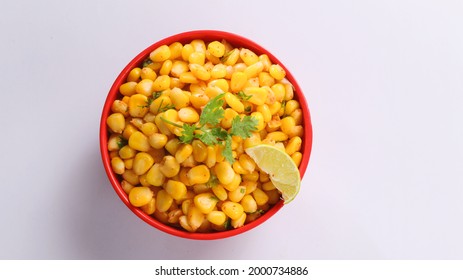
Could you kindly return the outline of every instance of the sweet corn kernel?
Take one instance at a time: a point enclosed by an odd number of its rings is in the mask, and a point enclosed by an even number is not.
[[[244,69],[244,72],[248,78],[253,78],[259,76],[259,74],[263,72],[264,67],[263,63],[259,61],[257,61],[257,62],[251,65],[250,65]],[[260,78],[259,80],[259,85],[260,83]]]
[[[248,194],[246,194],[241,200],[240,204],[242,205],[244,212],[248,213],[252,213],[256,212],[258,207],[256,202],[252,195]]]
[[[146,174],[146,181],[150,184],[154,186],[161,186],[163,185],[165,181],[165,177],[163,173],[161,172],[160,167],[161,166],[159,163],[155,163]]]
[[[246,187],[242,186],[240,186],[234,190],[229,192],[228,195],[229,200],[233,202],[240,202],[245,195],[246,193]]]
[[[189,170],[187,174],[188,179],[190,183],[190,184],[194,185],[195,184],[204,184],[208,182],[210,178],[210,173],[209,168],[205,165],[197,165]]]
[[[162,91],[170,88],[170,77],[167,75],[159,75],[155,80],[152,85],[152,90],[155,91]]]
[[[145,152],[140,152],[135,155],[135,157],[133,163],[133,170],[135,174],[140,175],[144,174],[151,168],[154,163],[154,161],[153,157],[149,154]]]
[[[244,48],[241,48],[240,53],[240,57],[244,62],[248,66],[253,64],[259,61],[259,57],[252,51],[248,49]]]
[[[224,161],[215,165],[214,169],[217,177],[221,183],[225,185],[229,184],[233,181],[235,174],[235,173],[232,167],[228,161]]]
[[[195,161],[198,162],[203,162],[206,160],[207,156],[207,147],[202,141],[198,140],[193,140],[191,146],[192,144],[193,152],[193,156]]]
[[[152,215],[155,211],[156,210],[155,203],[155,198],[153,197],[148,203],[142,206],[141,205],[141,210],[147,214],[148,215]]]
[[[241,216],[244,212],[242,205],[238,203],[230,201],[226,201],[222,203],[221,209],[227,216],[233,220],[233,219],[237,219],[241,217]]]
[[[112,169],[115,173],[120,175],[124,173],[125,171],[125,165],[123,160],[119,157],[113,157],[111,160],[111,165]]]
[[[170,56],[169,58],[173,60],[176,59],[180,58],[182,54],[183,45],[179,42],[175,42],[169,45],[170,52]]]
[[[110,115],[109,115],[106,122],[108,126],[111,130],[112,131],[116,133],[122,133],[125,127],[125,119],[123,114],[121,113],[114,113]]]
[[[147,96],[140,94],[135,94],[130,97],[128,105],[129,112],[130,116],[142,118],[149,110],[148,105],[148,100]]]
[[[269,198],[268,197],[268,196],[262,189],[256,188],[252,194],[258,206],[261,206],[267,203]]]
[[[300,164],[302,159],[302,153],[298,152],[296,152],[291,155],[291,157],[292,159],[296,165],[297,166],[299,167]]]
[[[166,191],[173,199],[178,200],[179,200],[185,197],[187,192],[187,190],[186,185],[179,181],[169,180],[168,180],[164,188]]]
[[[216,225],[222,225],[226,222],[227,218],[226,214],[223,212],[221,211],[215,210],[210,212],[209,212],[206,217],[209,222]]]
[[[175,154],[175,158],[180,165],[182,163],[192,154],[193,150],[192,145],[188,144],[181,144],[177,150],[177,151]]]
[[[144,205],[150,202],[150,201],[153,197],[153,193],[149,187],[135,187],[130,190],[129,196],[129,200],[132,205],[136,207],[139,207]]]
[[[137,82],[133,81],[130,81],[123,84],[119,87],[119,91],[122,95],[127,96],[131,96],[135,94],[136,92],[135,87],[136,89]]]
[[[230,87],[231,91],[235,93],[240,92],[238,91],[242,90],[248,79],[248,78],[244,72],[233,72],[232,76],[231,74]]]
[[[180,169],[180,165],[173,156],[168,156],[165,156],[161,163],[160,167],[160,171],[164,174],[164,176],[169,178],[173,177],[178,174]]]
[[[234,228],[238,228],[243,226],[246,220],[246,215],[247,217],[246,213],[243,212],[240,217],[236,219],[232,219],[231,222],[231,226]]]
[[[184,107],[186,108],[181,108],[178,112],[178,116],[180,120],[180,121],[188,123],[195,123],[199,121],[199,115],[197,111],[192,107]]]
[[[224,98],[226,102],[232,109],[238,113],[240,113],[244,112],[244,106],[238,98],[237,96],[228,92],[226,92]]]
[[[284,77],[285,79],[286,74],[285,70],[279,65],[278,64],[274,64],[269,67],[269,74],[274,78],[277,80],[282,80]]]
[[[203,214],[207,214],[214,210],[218,201],[218,198],[212,193],[208,192],[204,192],[204,193],[197,194],[194,198],[194,204],[196,208],[200,210]]]
[[[267,92],[264,88],[256,86],[250,86],[252,87],[247,87],[243,90],[246,95],[250,97],[248,101],[256,105],[264,105],[267,98]]]
[[[162,45],[150,53],[150,57],[151,61],[156,62],[162,62],[168,59],[170,59],[169,58],[171,54],[170,48],[166,45]]]
[[[148,151],[150,148],[148,137],[145,136],[142,132],[138,131],[134,132],[134,134],[133,132],[128,141],[128,145],[133,149],[144,152]]]
[[[173,202],[173,198],[170,195],[166,190],[162,189],[163,190],[158,191],[156,197],[156,209],[160,212],[165,212],[171,207]]]
[[[130,71],[127,77],[127,81],[130,82],[138,82],[141,76],[141,71],[142,69],[138,67],[136,67]]]

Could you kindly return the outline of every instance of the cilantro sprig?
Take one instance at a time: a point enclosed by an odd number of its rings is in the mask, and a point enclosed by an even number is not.
[[[258,122],[256,118],[249,116],[240,117],[239,115],[233,118],[230,131],[226,130],[219,125],[224,116],[225,111],[223,107],[224,103],[224,94],[222,93],[213,98],[207,103],[203,109],[199,119],[199,124],[184,124],[181,126],[168,120],[160,118],[165,122],[183,129],[182,134],[178,139],[183,143],[191,143],[194,139],[198,139],[207,145],[215,145],[219,144],[224,146],[222,150],[222,154],[226,160],[232,164],[234,160],[232,152],[232,136],[237,136],[244,139],[250,137],[252,132],[256,130]]]

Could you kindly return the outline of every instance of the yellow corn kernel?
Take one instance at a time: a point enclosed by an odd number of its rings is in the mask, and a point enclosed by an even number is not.
[[[261,72],[258,74],[259,82],[259,86],[266,86],[270,87],[274,85],[275,83],[275,79],[267,72]]]
[[[109,115],[106,121],[106,122],[108,126],[111,130],[112,131],[116,133],[122,133],[125,127],[125,119],[123,114],[119,113],[114,113],[110,115]]]
[[[111,165],[112,169],[115,173],[120,175],[124,173],[125,171],[125,166],[124,162],[121,158],[116,156],[111,159]]]
[[[211,168],[216,165],[216,150],[211,146],[207,146],[207,157],[205,161],[203,162],[205,163],[207,167]]]
[[[165,146],[165,149],[172,155],[176,155],[174,154],[178,151],[177,150],[181,144],[180,140],[177,138],[173,138],[169,140],[168,140]]]
[[[212,191],[217,198],[221,201],[223,201],[227,200],[228,196],[228,192],[227,191],[221,184],[218,184],[212,187]]]
[[[154,81],[152,85],[152,90],[155,91],[162,91],[170,88],[170,77],[167,75],[159,75]]]
[[[270,60],[270,59],[267,54],[263,54],[259,56],[259,61],[261,61],[263,63],[264,67],[264,71],[268,72],[269,70],[269,68],[272,64]]]
[[[267,203],[269,198],[268,199],[268,195],[261,189],[257,188],[252,193],[252,195],[256,202],[258,206],[261,206]]]
[[[223,59],[223,63],[228,66],[232,66],[236,64],[236,63],[240,57],[240,50],[236,48],[224,54]]]
[[[130,190],[129,196],[129,200],[132,205],[136,207],[139,207],[144,205],[150,202],[150,201],[153,197],[153,193],[149,187],[135,187]]]
[[[292,154],[291,157],[295,164],[299,167],[300,164],[302,159],[302,153],[300,152],[296,152]]]
[[[246,189],[246,194],[251,194],[258,186],[258,182],[256,181],[250,181],[246,179],[241,184],[242,187],[243,185]],[[259,176],[258,174],[257,176]]]
[[[228,92],[226,92],[224,98],[225,100],[228,105],[234,110],[238,113],[240,113],[244,112],[244,106],[238,98],[237,96]]]
[[[285,99],[286,101],[293,100],[294,96],[294,89],[292,85],[293,84],[288,83],[286,83],[284,84],[286,93],[285,95]]]
[[[208,84],[207,86],[213,88],[217,88],[221,90],[221,92],[227,92],[229,89],[229,83],[226,79],[220,78],[219,79],[211,80]]]
[[[156,72],[152,69],[148,67],[143,67],[145,68],[141,69],[141,77],[142,81],[145,80],[151,81],[151,84],[147,84],[151,87],[146,86],[146,90],[144,91],[151,91],[152,89],[152,81],[154,81],[155,80],[157,76]],[[146,93],[145,95],[147,95]],[[145,82],[146,84],[146,81]]]
[[[182,53],[183,45],[179,42],[175,42],[169,45],[170,53],[170,57],[168,57],[172,60],[180,58]]]
[[[200,210],[203,214],[207,214],[214,210],[218,201],[217,197],[213,194],[209,192],[205,192],[203,193],[197,194],[194,198],[194,204],[196,208]]]
[[[275,189],[275,187],[273,183],[274,182],[269,181],[262,184],[262,190],[265,191],[269,191]]]
[[[226,214],[224,212],[216,210],[209,212],[206,217],[207,220],[211,223],[218,226],[222,225],[226,222],[227,218]]]
[[[259,57],[252,51],[248,49],[244,48],[241,48],[240,53],[240,57],[244,62],[248,66],[253,64],[259,61]]]
[[[153,157],[149,154],[145,152],[140,152],[135,155],[133,163],[133,170],[137,175],[141,175],[145,173],[151,168],[154,163],[154,161]]]
[[[181,204],[181,209],[184,214],[187,215],[189,211],[190,207],[194,205],[193,200],[194,199],[185,199]]]
[[[125,143],[124,144],[124,139],[121,135],[117,134],[111,134],[108,140],[108,144],[107,147],[110,152],[114,151],[118,151]]]
[[[175,209],[170,211],[169,212],[167,218],[167,222],[171,224],[175,224],[179,223],[179,220],[180,216],[183,216],[183,211],[182,213],[181,209]]]
[[[142,69],[138,67],[134,68],[129,72],[129,73],[127,77],[127,81],[130,82],[138,82],[141,76],[141,71]]]
[[[134,186],[125,180],[122,180],[121,182],[121,186],[125,193],[128,194],[129,194],[132,188],[134,188]]]
[[[261,141],[260,134],[257,132],[252,132],[250,137],[249,137],[244,140],[243,147],[245,149],[255,146],[261,143]]]
[[[247,214],[243,212],[241,216],[240,217],[236,219],[232,219],[230,225],[234,228],[238,228],[243,226],[246,220]]]
[[[282,118],[281,121],[281,131],[288,135],[291,134],[296,125],[295,123],[295,119],[293,117],[289,116]]]
[[[182,51],[181,55],[183,60],[187,62],[190,55],[195,51],[192,45],[190,44],[185,44],[182,49]]]
[[[276,96],[271,87],[267,86],[262,86],[261,88],[265,89],[267,93],[267,98],[265,102],[266,104],[270,105],[274,104],[277,100],[276,101]]]
[[[223,185],[225,189],[229,191],[233,191],[237,189],[241,184],[242,181],[241,176],[240,174],[236,174],[236,172],[231,183],[227,184],[228,185]]]
[[[204,65],[205,63],[205,54],[204,52],[200,52],[194,51],[195,52],[191,53],[188,59],[190,65],[193,64]]]
[[[295,110],[300,108],[300,105],[298,101],[296,100],[290,100],[286,102],[285,109],[285,115],[291,115]]]
[[[179,173],[180,167],[179,163],[176,160],[173,156],[171,156],[167,155],[169,156],[165,156],[161,162],[160,170],[164,175],[164,176],[169,178],[173,177]]]
[[[233,202],[239,202],[242,200],[246,193],[246,187],[242,186],[240,186],[234,190],[229,192],[228,195],[229,200]]]
[[[178,111],[177,111],[174,109],[169,109],[162,113],[162,119],[161,119],[165,124],[166,127],[173,133],[174,133],[176,126],[175,126],[170,123],[176,123],[179,121],[178,116]]]
[[[195,231],[200,227],[203,222],[205,218],[204,214],[197,208],[196,207],[192,205],[193,206],[190,206],[187,216],[187,221],[190,227]]]
[[[111,107],[111,111],[114,113],[120,113],[124,115],[125,117],[129,115],[128,112],[128,104],[124,102],[121,100],[114,100]]]
[[[177,110],[188,106],[189,104],[189,96],[183,91],[179,88],[174,88],[170,90],[168,95],[169,97],[170,104],[163,104],[165,105],[163,107],[166,108],[165,106],[172,104],[174,105]]]
[[[262,183],[268,182],[270,179],[268,174],[264,172],[260,172],[259,175],[259,181]]]
[[[255,170],[256,166],[255,162],[254,161],[251,157],[246,154],[241,154],[243,155],[240,155],[238,160],[243,169],[247,171],[245,174],[251,173]]]
[[[206,49],[205,56],[206,61],[205,65],[208,71],[210,72],[214,65],[221,63],[221,62],[220,58],[214,56],[207,50]]]
[[[272,116],[270,109],[268,104],[265,104],[257,106],[256,111],[261,113],[263,117],[264,122],[267,123],[271,120]]]
[[[124,159],[124,164],[126,169],[132,169],[133,165],[133,158],[128,158],[130,159]]]
[[[248,87],[243,90],[246,95],[250,96],[250,98],[248,100],[249,102],[254,104],[257,105],[261,105],[265,104],[267,97],[267,92],[264,88],[260,87]]]
[[[149,136],[153,135],[153,134],[158,132],[158,129],[154,123],[148,122],[147,123],[143,123],[140,128],[140,129],[145,135],[149,137]]]
[[[155,114],[155,115],[162,111],[166,108],[170,107],[170,105],[172,105],[171,97],[170,99],[169,95],[164,95],[164,94],[160,96],[153,101],[151,103],[149,107],[151,113]]]
[[[302,137],[304,132],[304,130],[302,126],[300,125],[295,126],[294,128],[288,136],[290,137],[294,137],[297,136]]]
[[[254,171],[248,174],[245,174],[242,176],[244,181],[247,182],[245,181],[252,182],[257,182],[259,179],[259,172],[256,170],[254,170]]]
[[[245,174],[249,173],[248,171],[244,169],[239,161],[235,161],[232,165],[233,169],[235,172],[235,173],[240,174]]]
[[[231,74],[230,87],[231,91],[235,93],[240,92],[238,91],[242,90],[248,79],[247,75],[243,72],[233,72],[232,76]]]
[[[248,194],[247,194],[241,199],[240,203],[242,206],[245,213],[252,213],[256,212],[258,207],[256,202],[252,195]]]
[[[173,198],[171,196],[166,190],[162,189],[163,190],[158,191],[155,199],[156,205],[156,209],[160,212],[165,212],[171,207],[173,202]]]
[[[303,118],[302,109],[299,108],[295,110],[291,113],[291,118],[292,116],[295,120],[295,124],[297,125],[301,125],[302,124]]]
[[[286,74],[285,70],[279,65],[278,64],[274,64],[269,67],[269,74],[274,78],[277,80],[282,80],[284,77],[285,79]]]
[[[195,39],[190,42],[190,43],[193,48],[196,52],[205,53],[207,49],[205,42],[201,39]]]
[[[189,232],[195,232],[192,227],[188,224],[188,219],[186,215],[183,215],[178,218],[178,219],[180,226],[185,230]]]
[[[222,203],[221,209],[227,216],[233,220],[236,219],[240,218],[241,216],[244,212],[242,205],[238,203],[230,201],[226,201]]]
[[[225,53],[225,46],[221,43],[218,41],[213,41],[208,44],[207,49],[212,55],[219,58],[223,56]]]
[[[195,195],[197,194],[206,193],[204,192],[209,192],[210,189],[208,185],[203,183],[201,184],[194,184],[193,187],[193,191]]]
[[[216,175],[219,180],[223,185],[227,185],[231,183],[234,179],[235,173],[232,167],[228,161],[224,161],[216,164],[214,168]]]
[[[153,197],[148,203],[140,207],[140,209],[148,215],[152,215],[155,211],[156,210],[155,203],[155,198]]]
[[[270,105],[268,105],[270,111],[272,116],[277,115],[281,108],[282,107],[280,102],[276,101],[276,102]]]
[[[181,74],[189,71],[188,63],[186,61],[176,60],[172,63],[171,74],[172,76],[178,78],[180,78]]]
[[[194,84],[199,82],[199,81],[196,77],[192,72],[188,71],[180,74],[179,79],[182,83],[190,84]]]
[[[172,60],[168,59],[163,62],[161,68],[159,70],[159,74],[162,75],[169,75],[172,69],[173,64]]]
[[[278,115],[274,115],[271,121],[267,123],[267,127],[266,128],[267,132],[273,132],[279,130],[281,126],[281,121],[279,116]],[[267,133],[266,138],[268,137],[268,134]]]
[[[179,78],[171,77],[170,78],[170,87],[171,89],[176,87],[177,88],[182,88],[186,85],[182,82],[181,82]]]
[[[210,72],[211,76],[212,79],[216,79],[225,78],[227,74],[226,67],[224,64],[219,63],[219,64],[214,65]]]
[[[133,125],[138,129],[140,129],[144,122],[143,123],[143,119],[139,118],[134,118],[136,117],[132,118],[129,122],[131,122],[129,123]]]
[[[276,101],[281,102],[285,100],[286,90],[284,85],[280,83],[277,83],[272,86],[271,87],[271,88],[275,95]]]
[[[266,125],[265,120],[264,122],[264,118],[262,114],[263,113],[257,112],[252,112],[250,116],[257,120],[257,124],[255,132],[256,131],[258,132],[264,129]]]
[[[122,175],[123,179],[130,183],[130,184],[134,185],[138,185],[139,183],[139,176],[133,172],[133,170],[126,169],[124,173]]]
[[[129,112],[130,116],[142,118],[149,110],[148,105],[148,100],[147,96],[140,94],[135,94],[130,97],[128,105]]]
[[[262,73],[264,66],[262,62],[259,61],[255,63],[254,64],[247,66],[244,72],[248,78],[253,78],[259,76],[260,73]],[[260,83],[260,80],[259,81]]]
[[[205,67],[199,64],[193,63],[192,62],[189,66],[189,68],[191,72],[197,79],[206,81],[210,79],[211,76],[209,72],[205,69]]]
[[[286,153],[291,156],[293,154],[296,152],[300,151],[302,143],[302,141],[301,137],[297,136],[295,136],[289,140],[285,148]]]
[[[203,162],[206,160],[207,156],[207,147],[202,141],[198,140],[194,139],[196,140],[193,140],[191,146],[192,144],[193,152],[193,157],[196,162]]]
[[[224,116],[221,121],[221,125],[224,129],[228,129],[231,128],[232,120],[235,119],[233,118],[239,114],[234,110],[230,108],[226,108],[224,112]]]
[[[119,87],[119,91],[122,95],[127,96],[131,96],[135,94],[136,92],[135,87],[136,89],[137,83],[138,82],[131,81],[123,84]]]
[[[195,123],[199,121],[199,115],[197,111],[194,108],[190,107],[184,107],[186,108],[181,108],[178,112],[178,116],[180,120],[180,121],[188,123]]]
[[[150,57],[151,61],[156,62],[162,62],[170,58],[171,53],[170,48],[166,45],[162,45],[150,53]]]
[[[175,157],[176,161],[180,164],[182,163],[192,154],[193,150],[192,145],[188,144],[181,144],[177,150],[176,154],[175,152]]]
[[[238,62],[240,63],[236,63],[233,67],[234,68],[234,72],[244,72],[247,67],[247,65],[243,62]]]
[[[148,137],[143,134],[143,133],[139,131],[135,131],[135,132],[131,134],[130,138],[128,140],[128,145],[133,149],[139,151],[145,152],[149,150],[150,149],[150,145],[148,139]]]
[[[155,149],[159,149],[163,148],[166,144],[168,139],[166,135],[159,133],[152,133],[154,134],[150,135],[148,139],[149,141],[150,146],[154,148]]]
[[[187,174],[187,177],[191,185],[198,184],[204,184],[208,182],[210,178],[210,172],[209,168],[205,165],[197,165],[189,170]]]
[[[182,199],[186,197],[187,190],[186,186],[182,182],[173,180],[168,180],[164,188],[166,191],[173,199],[178,200]]]
[[[209,98],[204,92],[202,93],[192,93],[192,95],[190,97],[190,101],[193,107],[199,110],[200,109],[209,102]]]
[[[221,162],[225,160],[225,156],[224,158],[223,153],[224,146],[220,145],[216,145],[215,147],[216,155],[216,162]]]
[[[277,203],[281,200],[281,196],[280,192],[276,189],[272,189],[274,190],[265,191],[265,192],[269,198],[268,202],[266,202],[270,205],[273,205]]]
[[[154,186],[161,186],[164,184],[165,178],[164,174],[161,172],[159,163],[155,163],[149,170],[146,174],[146,181],[150,184]]]

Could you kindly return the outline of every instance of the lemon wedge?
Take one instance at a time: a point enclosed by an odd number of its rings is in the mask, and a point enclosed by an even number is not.
[[[274,185],[281,193],[285,204],[289,203],[295,198],[299,191],[301,182],[299,170],[294,162],[287,153],[273,146],[264,144],[260,144],[246,149],[245,151],[255,162],[260,169],[268,174],[270,179]]]

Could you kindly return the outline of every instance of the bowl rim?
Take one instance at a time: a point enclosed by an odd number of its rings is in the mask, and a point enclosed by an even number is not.
[[[224,231],[205,233],[201,233],[197,232],[193,233],[181,230],[165,224],[148,215],[138,208],[131,205],[126,194],[122,188],[116,174],[112,170],[110,161],[111,161],[107,147],[109,132],[106,125],[106,118],[110,115],[112,102],[119,96],[119,85],[123,83],[131,70],[135,67],[140,66],[143,61],[148,58],[150,53],[158,47],[164,45],[169,45],[174,42],[188,43],[195,39],[201,39],[207,42],[224,39],[234,46],[247,48],[258,54],[267,54],[272,63],[279,64],[286,72],[286,78],[293,85],[295,92],[295,97],[299,102],[303,115],[303,122],[304,132],[301,149],[302,153],[302,158],[299,168],[301,180],[305,174],[311,154],[313,137],[311,117],[307,102],[302,90],[292,74],[281,61],[265,48],[251,40],[240,35],[224,31],[214,30],[193,30],[175,34],[157,41],[146,48],[133,58],[122,70],[113,83],[105,100],[101,116],[99,136],[100,144],[100,151],[105,171],[112,186],[118,196],[129,209],[141,219],[150,225],[165,233],[186,239],[207,240],[221,239],[239,235],[252,229],[263,223],[279,211],[283,206],[283,199],[274,205],[259,218],[241,227]]]

